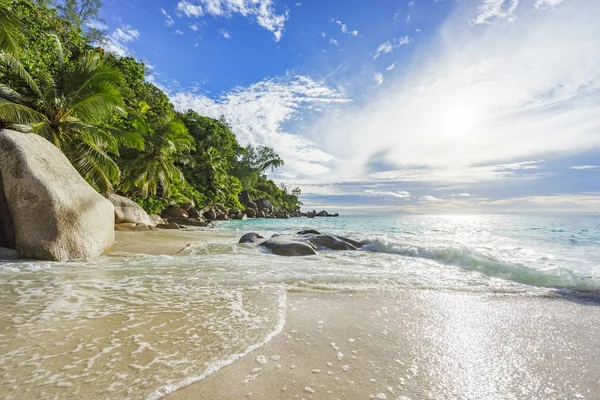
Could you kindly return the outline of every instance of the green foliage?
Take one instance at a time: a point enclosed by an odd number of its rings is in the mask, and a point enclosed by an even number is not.
[[[165,197],[170,197],[173,184],[176,180],[185,180],[182,172],[175,163],[192,163],[189,152],[194,149],[193,138],[189,135],[183,122],[177,120],[165,119],[156,125],[152,126],[141,117],[136,120],[135,125],[144,135],[145,149],[139,152],[126,163],[123,190],[144,196],[157,195],[160,188],[161,194]]]
[[[246,189],[253,199],[265,197],[278,208],[294,211],[300,208],[300,189],[289,190],[268,179],[265,175],[284,165],[283,161],[272,148],[264,146],[241,146],[224,117],[213,119],[191,110],[178,114],[166,94],[145,79],[146,66],[133,58],[105,54],[101,47],[101,32],[95,32],[85,23],[97,21],[103,0],[0,0],[0,126],[38,133],[59,147],[87,181],[102,192],[110,192],[114,187],[128,195],[150,213],[158,213],[169,203],[182,204],[193,198],[198,207],[217,203],[240,208],[238,194]]]
[[[54,35],[55,43],[54,53],[56,61],[56,68],[53,74],[47,73],[43,74],[38,82],[31,77],[19,62],[12,58],[4,57],[0,59],[29,86],[29,92],[34,95],[29,98],[14,91],[6,91],[0,98],[0,120],[16,129],[32,131],[46,138],[63,151],[73,165],[89,183],[103,192],[108,193],[119,179],[119,169],[111,154],[118,156],[120,145],[140,145],[137,136],[123,132],[117,135],[108,127],[102,125],[103,120],[109,113],[122,112],[123,100],[119,89],[122,79],[120,72],[96,53],[89,51],[74,62],[69,64],[65,63],[63,49],[58,37]]]
[[[35,5],[29,0],[12,0],[12,11],[21,23],[17,39],[24,44],[18,54],[18,58],[22,65],[36,82],[44,79],[47,74],[54,75],[60,67],[60,63],[69,63],[75,61],[92,48],[88,43],[81,28],[72,24],[59,16],[58,10],[42,5]],[[3,83],[20,93],[31,95],[28,91],[29,87],[25,84],[7,68],[0,66],[0,74]],[[56,36],[63,45],[63,60],[57,60],[56,55]]]
[[[22,40],[19,35],[19,31],[24,27],[13,9],[10,0],[0,0],[0,51],[15,56],[17,55],[20,49]]]
[[[166,200],[155,197],[150,197],[134,196],[130,198],[139,205],[149,214],[156,214],[156,215],[160,214],[167,204]]]

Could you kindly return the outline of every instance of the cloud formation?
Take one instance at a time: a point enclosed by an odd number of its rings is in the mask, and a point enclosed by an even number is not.
[[[334,104],[340,104],[348,101],[341,93],[305,76],[296,76],[288,80],[267,79],[247,87],[239,87],[215,100],[206,96],[187,92],[171,93],[171,99],[178,109],[183,110],[192,109],[202,114],[217,118],[223,114],[242,144],[266,145],[274,148],[286,162],[286,166],[280,173],[289,178],[308,177],[326,173],[331,170],[330,164],[335,162],[335,157],[316,146],[313,140],[290,132],[284,126],[300,121],[300,117],[320,113],[323,107]]]
[[[395,49],[401,46],[406,45],[412,42],[412,38],[405,36],[401,38],[396,38],[388,40],[380,45],[376,50],[373,60],[375,60],[381,56],[381,55],[391,53]]]
[[[568,7],[559,6],[541,16],[533,0],[521,2],[520,7],[514,11],[518,19],[513,23],[500,19],[483,26],[469,24],[474,8],[459,7],[440,29],[437,39],[430,47],[420,49],[406,73],[396,79],[390,79],[365,102],[352,104],[347,111],[325,118],[314,127],[314,137],[322,138],[319,146],[344,161],[342,174],[349,179],[375,179],[438,182],[480,182],[486,180],[536,178],[543,176],[539,170],[542,158],[564,156],[600,148],[600,104],[597,97],[600,92],[600,25],[595,21],[600,12],[600,2],[570,2]],[[375,155],[389,168],[370,173],[367,167]],[[391,50],[392,46],[385,43],[377,50],[376,57]]]
[[[280,41],[288,17],[288,13],[279,14],[276,12],[273,0],[196,0],[194,1],[182,0],[177,3],[176,9],[179,15],[188,17],[197,18],[206,15],[211,15],[215,17],[224,17],[229,18],[236,14],[253,20],[260,26],[273,33],[275,41]]]
[[[130,56],[133,54],[126,44],[140,39],[140,32],[129,25],[122,25],[121,27],[116,29],[106,37],[104,43],[102,44],[105,50],[114,54],[120,57]]]

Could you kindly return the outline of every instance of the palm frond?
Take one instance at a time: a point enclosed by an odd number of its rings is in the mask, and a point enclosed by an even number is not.
[[[37,111],[27,106],[1,99],[0,100],[0,119],[11,124],[20,124],[31,125],[46,121],[45,116]]]
[[[25,69],[18,59],[6,53],[0,53],[0,61],[7,66],[10,70],[21,78],[27,85],[37,96],[42,97],[41,91],[36,83],[31,76]]]
[[[23,25],[11,8],[10,1],[8,0],[0,0],[0,50],[14,56],[18,55],[20,46],[22,44],[18,34]]]

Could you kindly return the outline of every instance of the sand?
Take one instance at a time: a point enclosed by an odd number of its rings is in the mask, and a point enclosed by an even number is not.
[[[119,255],[123,253],[154,255],[176,255],[189,246],[200,242],[218,239],[227,236],[210,229],[198,229],[194,230],[176,231],[178,230],[160,230],[144,232],[115,232],[115,243],[108,254],[112,255]]]
[[[287,319],[283,332],[266,345],[201,381],[186,387],[168,396],[168,400],[201,399],[404,399],[594,399],[600,391],[600,307],[595,304],[544,295],[493,294],[415,290],[387,290],[375,292],[288,292]]]

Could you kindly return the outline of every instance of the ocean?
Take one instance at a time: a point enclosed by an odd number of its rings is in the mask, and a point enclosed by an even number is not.
[[[406,388],[406,398],[458,398],[473,389],[471,398],[589,398],[600,389],[593,360],[600,350],[600,337],[597,332],[600,298],[600,216],[434,216],[390,215],[286,220],[266,219],[220,222],[208,233],[198,231],[198,240],[176,255],[146,255],[118,252],[87,263],[61,263],[15,260],[0,260],[0,392],[5,399],[158,399],[218,373],[221,369],[253,355],[276,337],[293,336],[288,331],[291,299],[311,301],[325,295],[337,300],[350,296],[362,299],[359,307],[390,306],[385,302],[411,295],[411,305],[419,295],[448,299],[510,299],[510,311],[537,298],[541,317],[569,309],[562,320],[547,322],[550,327],[557,323],[549,349],[561,342],[573,349],[570,356],[580,364],[540,371],[536,381],[553,380],[554,386],[548,384],[525,389],[517,384],[512,396],[496,396],[514,384],[504,387],[498,371],[489,363],[485,382],[494,381],[494,389],[483,392],[470,375],[470,387],[451,384],[435,389],[443,379],[425,390],[433,371],[412,387],[390,384],[372,395],[396,399],[400,387]],[[267,237],[275,233],[293,233],[305,229],[349,237],[364,244],[359,251],[320,251],[318,256],[291,258],[275,256],[249,244],[238,245],[237,240],[246,232],[257,232]],[[580,322],[590,324],[580,329],[582,337],[564,341],[569,327]],[[278,367],[281,354],[258,359],[258,370],[268,361]],[[426,366],[416,361],[408,367],[414,376]],[[442,358],[459,357],[461,351],[447,349]],[[315,398],[315,388],[309,387],[299,395]],[[532,344],[538,339],[534,330],[527,330]],[[390,367],[391,380],[402,360]],[[328,337],[324,348],[339,347]],[[510,367],[515,359],[513,355],[504,363]],[[419,304],[414,313],[429,309]],[[242,375],[237,385],[249,384]],[[248,373],[255,381],[261,372]],[[463,375],[453,374],[454,380],[465,379]],[[271,398],[295,398],[291,394]],[[562,379],[569,382],[556,385]]]

